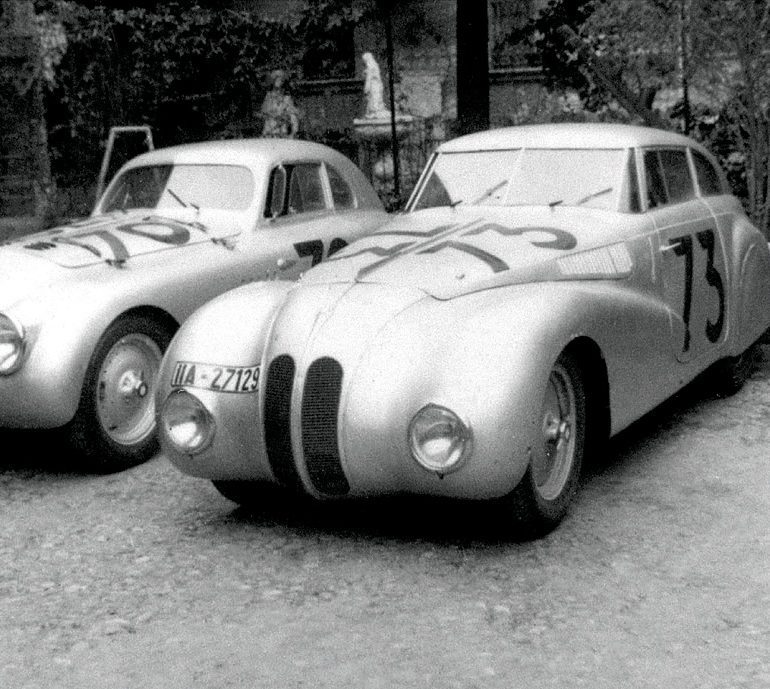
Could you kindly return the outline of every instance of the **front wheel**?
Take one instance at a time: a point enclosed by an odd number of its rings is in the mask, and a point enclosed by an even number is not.
[[[524,476],[512,493],[504,499],[519,526],[534,535],[541,535],[553,529],[565,516],[578,487],[585,445],[586,425],[586,399],[583,378],[579,367],[573,357],[564,352],[553,365],[546,384],[538,420],[537,434],[531,450],[529,463]]]
[[[87,368],[78,409],[68,428],[70,442],[91,469],[108,472],[121,470],[146,461],[158,450],[155,419],[155,387],[163,354],[171,338],[170,330],[149,317],[129,314],[117,320],[107,329],[98,342]]]
[[[222,496],[242,507],[251,510],[259,508],[270,508],[286,502],[287,492],[278,485],[262,481],[230,480],[213,480],[212,484]]]

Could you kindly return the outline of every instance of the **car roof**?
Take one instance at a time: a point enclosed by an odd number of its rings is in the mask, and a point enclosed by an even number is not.
[[[339,172],[343,173],[356,194],[359,208],[383,209],[382,203],[374,189],[359,168],[343,154],[323,144],[300,140],[272,138],[247,138],[182,144],[158,149],[141,154],[130,160],[119,170],[118,174],[132,168],[150,165],[203,164],[240,165],[257,170],[267,170],[281,163],[307,161],[321,161],[332,166]]]
[[[555,123],[507,127],[466,135],[444,143],[439,148],[439,152],[454,152],[484,150],[499,150],[519,148],[595,148],[602,149],[656,146],[691,146],[702,151],[706,150],[696,142],[678,133],[649,127],[609,123]]]
[[[190,164],[194,163],[225,164],[242,164],[251,166],[257,163],[270,164],[273,160],[302,159],[309,158],[335,162],[340,154],[324,145],[306,141],[288,139],[266,138],[253,138],[189,143],[162,148],[141,154],[129,162],[129,167],[158,164]]]

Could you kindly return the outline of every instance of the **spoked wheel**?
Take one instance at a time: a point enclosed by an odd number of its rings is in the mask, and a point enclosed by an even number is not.
[[[539,419],[538,433],[532,446],[530,464],[520,483],[508,497],[511,501],[516,520],[524,527],[537,535],[547,532],[556,526],[565,515],[577,489],[585,444],[586,412],[585,390],[580,370],[573,358],[567,354],[562,354],[553,366],[546,384]]]
[[[77,413],[70,425],[70,438],[74,446],[86,459],[91,468],[104,471],[115,471],[140,463],[150,458],[157,450],[154,397],[156,381],[163,353],[170,339],[170,333],[153,320],[142,316],[127,316],[113,323],[103,335],[94,352],[87,371]]]
[[[538,444],[533,447],[531,464],[534,488],[543,500],[552,501],[562,493],[570,477],[575,458],[575,428],[577,420],[576,395],[572,380],[563,365],[557,363],[550,374],[542,409],[541,434]]]

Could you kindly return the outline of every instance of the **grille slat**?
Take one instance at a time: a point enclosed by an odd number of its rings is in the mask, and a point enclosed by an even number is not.
[[[308,473],[312,483],[319,492],[329,495],[343,495],[349,492],[350,486],[342,469],[338,444],[337,429],[339,405],[341,396],[343,371],[339,363],[333,359],[326,357],[313,361],[307,372],[302,403],[301,417],[303,449]]]
[[[294,360],[289,355],[282,355],[275,358],[269,366],[265,394],[264,429],[267,454],[269,463],[276,479],[284,486],[299,491],[303,488],[293,458],[290,427],[291,417],[291,401],[295,372]]]

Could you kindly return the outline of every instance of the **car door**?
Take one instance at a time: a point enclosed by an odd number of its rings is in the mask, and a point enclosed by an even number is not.
[[[671,344],[676,358],[683,363],[711,354],[725,340],[727,328],[728,295],[724,241],[711,211],[697,195],[686,147],[644,149],[643,156],[648,210],[655,224],[658,238],[658,264],[662,280],[662,296],[669,308]]]

